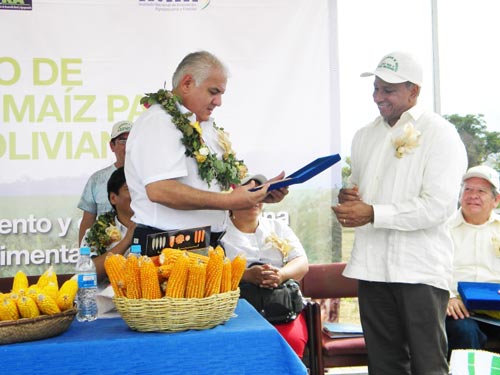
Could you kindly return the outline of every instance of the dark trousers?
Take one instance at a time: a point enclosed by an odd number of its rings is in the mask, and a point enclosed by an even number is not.
[[[359,297],[360,313],[368,354],[368,369],[370,375],[447,375],[449,371],[447,360],[447,344],[445,328],[446,309],[449,297],[448,291],[422,284],[369,282],[359,280]]]

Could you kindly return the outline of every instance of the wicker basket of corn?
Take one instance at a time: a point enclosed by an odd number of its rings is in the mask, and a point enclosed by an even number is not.
[[[67,330],[73,321],[76,314],[76,308],[72,308],[63,312],[50,315],[41,315],[35,318],[23,318],[16,320],[0,321],[0,344],[9,344],[43,339],[59,335]]]
[[[207,256],[185,251],[165,248],[157,260],[144,256],[137,258],[132,255],[125,258],[121,255],[111,254],[105,259],[105,268],[115,294],[114,302],[120,315],[131,329],[143,332],[158,331],[182,331],[192,329],[202,330],[212,328],[229,320],[233,314],[237,304],[240,292],[238,286],[246,265],[245,257],[239,256],[231,261],[224,256],[223,248],[209,249]]]
[[[18,271],[14,277],[11,292],[4,294],[0,293],[0,344],[6,344],[37,340],[55,336],[67,330],[74,319],[76,312],[74,301],[78,288],[77,281],[73,278],[65,281],[60,288],[56,274],[51,267],[40,276],[35,284],[29,285],[27,276],[22,271]]]

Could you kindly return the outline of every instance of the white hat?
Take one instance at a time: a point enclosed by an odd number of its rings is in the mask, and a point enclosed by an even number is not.
[[[128,133],[130,132],[132,127],[132,123],[129,121],[120,121],[116,123],[113,126],[111,134],[111,139],[114,139],[120,135],[124,133]]]
[[[409,81],[419,86],[421,86],[423,82],[423,73],[421,65],[413,55],[403,52],[393,52],[383,57],[376,69],[372,72],[366,72],[361,74],[361,77],[365,77],[374,75],[386,82],[391,83],[400,83]]]
[[[260,174],[256,174],[254,175],[248,175],[244,178],[241,181],[241,185],[244,185],[248,183],[253,180],[257,181],[257,185],[261,185],[266,183],[267,182],[267,178],[264,175]]]
[[[475,177],[485,179],[495,188],[498,193],[500,189],[499,176],[497,171],[492,168],[485,165],[482,165],[469,168],[465,175],[464,175],[462,180],[465,181],[470,178]]]

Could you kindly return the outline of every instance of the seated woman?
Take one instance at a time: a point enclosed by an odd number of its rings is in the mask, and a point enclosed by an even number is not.
[[[96,267],[96,271],[98,282],[98,312],[100,316],[115,308],[111,300],[113,296],[112,289],[107,281],[104,263],[106,256],[110,252],[118,254],[127,255],[132,242],[133,235],[136,224],[131,220],[133,212],[130,206],[131,200],[127,184],[125,179],[124,168],[120,167],[113,172],[109,179],[107,184],[108,198],[114,210],[99,216],[92,226],[86,231],[82,241],[81,246],[87,246],[91,248],[91,256]]]
[[[242,282],[249,282],[264,288],[275,288],[288,279],[300,280],[308,272],[308,262],[306,254],[299,240],[290,227],[280,220],[273,220],[261,217],[263,204],[261,203],[251,208],[243,210],[234,210],[229,213],[231,219],[226,232],[221,241],[227,257],[231,259],[243,252],[247,260],[247,267],[242,278]],[[301,359],[308,339],[306,322],[303,311],[295,320],[282,324],[274,324],[277,329]],[[242,184],[255,180],[258,185],[265,183],[265,177],[258,175],[243,180]]]

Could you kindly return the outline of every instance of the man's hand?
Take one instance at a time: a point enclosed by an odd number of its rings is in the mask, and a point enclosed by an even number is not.
[[[361,200],[357,186],[355,186],[351,188],[343,188],[339,191],[338,198],[339,203],[344,203],[348,201],[357,201]]]
[[[374,214],[373,207],[367,204],[360,200],[346,200],[345,202],[332,207],[332,209],[337,217],[342,226],[347,227],[358,227],[373,222],[374,218]],[[351,195],[348,196],[352,197]]]
[[[460,319],[469,318],[470,314],[462,301],[458,298],[450,298],[447,309],[447,315],[453,317],[455,320]]]
[[[264,203],[276,203],[282,201],[289,191],[288,192],[288,187],[284,187],[282,188],[273,190],[268,192],[264,200]],[[283,170],[280,174],[268,180],[266,184],[282,180],[285,176],[285,172]]]

